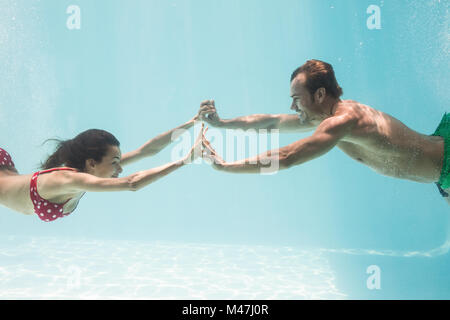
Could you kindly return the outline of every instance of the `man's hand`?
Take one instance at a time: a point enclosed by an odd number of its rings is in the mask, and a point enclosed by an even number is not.
[[[221,158],[213,148],[210,143],[206,138],[204,134],[203,133],[202,141],[202,145],[204,148],[202,156],[204,159],[208,159],[209,161],[212,165],[214,169],[220,170],[225,165],[225,161]]]
[[[216,110],[214,100],[206,100],[201,103],[200,108],[198,113],[198,117],[202,120],[205,121],[211,125],[215,126],[219,126],[221,124],[221,120]]]

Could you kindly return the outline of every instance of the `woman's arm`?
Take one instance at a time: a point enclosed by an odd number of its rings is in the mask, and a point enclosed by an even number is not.
[[[154,168],[137,172],[125,177],[119,178],[100,178],[90,174],[85,173],[65,172],[66,176],[66,180],[61,189],[60,193],[81,192],[79,191],[92,192],[123,191],[137,191],[154,182],[187,164],[188,163],[185,158]]]
[[[45,195],[46,199],[62,195],[86,191],[95,192],[120,191],[137,191],[178,169],[186,165],[191,163],[197,158],[201,156],[202,138],[204,132],[202,124],[202,129],[193,146],[186,156],[179,160],[168,163],[159,167],[137,172],[126,177],[118,178],[101,178],[87,173],[68,171],[61,171],[52,173],[53,177],[46,182],[40,189],[41,196]]]
[[[148,141],[143,145],[137,149],[133,151],[123,154],[121,160],[121,165],[124,166],[130,164],[139,160],[143,158],[155,155],[170,144],[171,142],[176,140],[183,132],[183,130],[186,130],[192,127],[199,118],[197,114],[194,118],[183,124],[177,127],[159,135],[153,138]]]

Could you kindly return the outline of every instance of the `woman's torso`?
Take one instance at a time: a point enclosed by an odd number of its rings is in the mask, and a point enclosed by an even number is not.
[[[0,201],[4,206],[21,213],[29,215],[35,214],[35,207],[30,196],[30,185],[33,174],[21,175],[13,173],[10,171],[0,171]],[[78,193],[57,195],[49,198],[43,198],[50,203],[61,204],[65,203],[63,210],[63,214],[71,213],[76,207],[80,198],[84,195],[84,191]],[[45,186],[49,179],[54,178],[58,171],[54,172],[42,173],[37,176],[37,191],[38,195],[45,194]]]

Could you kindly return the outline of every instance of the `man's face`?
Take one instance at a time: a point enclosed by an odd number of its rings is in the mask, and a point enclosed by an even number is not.
[[[120,166],[121,154],[120,148],[116,146],[109,146],[107,151],[101,162],[95,164],[95,168],[93,174],[98,177],[105,178],[117,178],[122,171],[122,167]]]
[[[306,79],[305,74],[301,73],[295,77],[291,83],[290,94],[293,100],[290,109],[298,113],[307,116],[305,117],[310,117],[315,114],[313,104],[313,100],[311,95],[304,85]]]

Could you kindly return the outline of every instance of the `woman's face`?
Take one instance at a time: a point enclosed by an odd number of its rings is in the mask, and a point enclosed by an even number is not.
[[[92,172],[89,172],[97,177],[106,178],[117,178],[123,170],[120,164],[121,156],[121,152],[119,147],[110,145],[107,150],[105,155],[100,162],[95,162],[95,164],[91,166]]]

